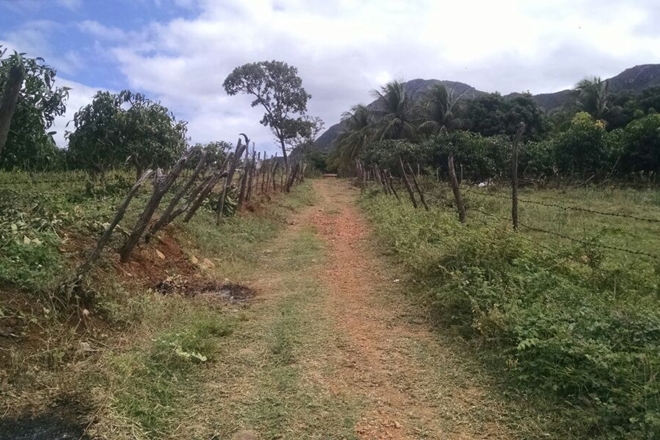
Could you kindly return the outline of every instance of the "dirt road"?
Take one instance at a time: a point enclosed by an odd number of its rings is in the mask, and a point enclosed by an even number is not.
[[[433,332],[417,307],[411,305],[394,269],[387,265],[370,240],[368,224],[356,205],[357,191],[341,180],[319,180],[314,182],[317,202],[295,215],[286,231],[266,249],[252,280],[248,280],[260,293],[260,301],[245,310],[239,310],[245,323],[223,344],[221,358],[206,373],[204,390],[188,405],[189,413],[173,436],[177,438],[292,439],[507,439],[518,437],[509,430],[511,417],[502,401],[476,366],[465,360],[452,344]]]

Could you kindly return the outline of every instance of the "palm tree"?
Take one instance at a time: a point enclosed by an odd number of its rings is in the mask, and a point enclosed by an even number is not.
[[[588,113],[597,120],[603,119],[607,113],[610,107],[609,99],[609,81],[603,81],[598,77],[582,79],[577,85],[575,89],[578,94],[577,99],[577,104],[580,109]]]
[[[458,102],[465,93],[465,91],[454,99],[453,92],[453,88],[449,91],[444,84],[436,84],[430,91],[423,108],[423,116],[424,120],[419,127],[419,131],[433,135],[438,134],[443,127],[447,130],[457,129],[463,125],[463,121],[455,116],[455,110]]]
[[[376,104],[376,108],[373,113],[376,120],[377,128],[374,138],[375,140],[394,139],[414,139],[416,132],[416,127],[413,116],[414,102],[406,91],[403,82],[399,81],[393,81],[383,86],[380,90],[375,90],[371,93],[378,101]]]
[[[374,130],[371,112],[365,105],[356,105],[351,108],[351,111],[343,113],[341,120],[345,128],[339,135],[335,142],[336,149],[338,153],[338,165],[346,165],[354,162],[364,150],[372,139]]]

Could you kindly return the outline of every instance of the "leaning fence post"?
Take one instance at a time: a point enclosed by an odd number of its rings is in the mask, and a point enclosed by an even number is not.
[[[423,192],[420,187],[410,164],[407,164],[412,177],[413,183],[420,197],[420,200],[426,211],[430,210],[429,209],[429,207],[426,201]],[[419,173],[418,176],[419,178]]]
[[[512,161],[512,216],[513,228],[517,231],[519,226],[518,209],[518,150],[519,144],[525,129],[525,124],[521,122],[513,142]]]
[[[458,181],[454,165],[454,155],[452,151],[448,158],[448,165],[452,189],[455,199],[459,216],[459,220],[462,224],[466,222],[466,218],[465,209],[461,195]]]
[[[402,179],[405,187],[409,195],[413,205],[416,210],[418,207],[417,202],[415,198],[414,193],[411,186],[407,176],[406,173],[405,168],[401,159],[402,158],[399,158],[399,162],[402,175]]]

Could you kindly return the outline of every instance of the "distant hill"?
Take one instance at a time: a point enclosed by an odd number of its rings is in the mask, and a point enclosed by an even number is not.
[[[616,93],[625,92],[634,94],[653,86],[660,86],[660,64],[649,64],[632,67],[609,79],[610,83],[610,92]],[[418,99],[436,84],[444,84],[449,90],[453,90],[455,96],[462,94],[464,99],[473,99],[487,93],[464,83],[453,81],[430,79],[415,79],[404,83],[406,90],[414,99]],[[533,95],[533,99],[539,107],[548,112],[562,107],[573,99],[573,90],[563,90],[558,92]],[[329,127],[315,142],[315,147],[324,152],[330,152],[333,148],[333,143],[343,128],[341,122]],[[514,97],[521,94],[513,92],[505,97]],[[373,107],[378,105],[378,101],[374,101],[367,106]]]

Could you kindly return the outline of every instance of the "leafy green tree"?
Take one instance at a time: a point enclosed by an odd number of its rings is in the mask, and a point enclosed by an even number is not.
[[[144,95],[123,91],[119,96],[123,104],[129,104],[129,109],[119,111],[118,124],[128,162],[135,167],[137,176],[141,175],[144,170],[150,167],[168,167],[174,164],[186,149],[186,141],[187,123],[183,121],[177,121],[171,112],[159,103],[147,99]]]
[[[74,132],[68,133],[70,154],[75,162],[92,173],[103,176],[108,169],[125,164],[132,164],[139,176],[147,167],[167,167],[175,163],[186,148],[186,123],[175,120],[174,116],[163,106],[147,99],[142,95],[124,91],[117,95],[99,91],[95,96],[92,103],[80,109],[74,116]]]
[[[108,92],[98,91],[94,97],[92,102],[75,113],[73,121],[75,130],[67,133],[69,144],[68,150],[72,161],[77,165],[102,178],[109,169],[119,166],[125,162],[126,157],[122,142],[122,136],[118,121],[121,110],[122,101],[119,96]]]
[[[411,142],[406,139],[386,139],[370,143],[360,156],[361,161],[368,166],[377,166],[383,169],[388,169],[395,175],[399,174],[400,167],[399,160],[408,163],[425,165],[428,161],[425,152],[420,144]]]
[[[376,90],[372,91],[372,95],[377,101],[370,110],[374,116],[376,128],[374,136],[374,140],[399,139],[403,139],[414,140],[417,130],[417,126],[414,114],[415,108],[415,104],[410,95],[408,94],[402,81],[393,81],[382,86],[380,90]]]
[[[375,130],[373,123],[373,118],[369,109],[363,105],[357,105],[352,107],[351,111],[343,113],[341,120],[344,128],[340,133],[334,143],[337,154],[335,161],[335,166],[348,166],[354,162],[362,153],[367,147],[372,140]]]
[[[462,95],[455,97],[452,90],[448,90],[444,84],[437,84],[431,90],[422,104],[422,114],[423,122],[419,125],[419,130],[430,135],[435,135],[439,134],[443,127],[451,132],[454,129],[460,128],[464,125],[464,121],[458,117],[457,113],[459,100],[461,99]]]
[[[251,95],[255,97],[251,107],[262,106],[266,112],[259,123],[270,128],[281,147],[286,168],[288,169],[287,143],[299,136],[307,136],[311,130],[313,125],[305,116],[307,109],[307,102],[311,97],[302,86],[302,80],[298,75],[298,69],[280,61],[264,61],[242,65],[236,68],[226,78],[223,85],[226,92],[231,96],[242,93]]]
[[[580,110],[589,114],[596,120],[600,120],[604,119],[611,106],[609,99],[609,82],[598,77],[588,78],[582,80],[576,85],[575,90],[577,93],[577,105]]]
[[[643,90],[638,98],[636,103],[636,107],[642,110],[646,114],[653,113],[657,113],[657,111],[660,111],[660,86],[655,86]]]
[[[56,70],[48,66],[42,58],[30,58],[17,53],[6,57],[6,50],[0,49],[0,90],[4,90],[10,67],[16,65],[21,65],[25,73],[25,78],[23,84],[11,122],[10,129],[5,147],[0,156],[0,167],[6,169],[18,168],[32,170],[41,170],[56,167],[62,164],[63,153],[57,147],[52,137],[55,132],[47,132],[51,127],[56,117],[65,113],[69,88],[55,86]]]
[[[529,93],[521,94],[511,98],[504,98],[500,93],[494,93],[481,96],[467,102],[465,116],[470,122],[471,131],[479,133],[484,136],[504,135],[509,136],[515,135],[522,121],[526,126],[524,137],[527,140],[539,140],[545,137],[550,129],[550,124],[546,114],[537,106]]]
[[[609,141],[604,122],[600,120],[595,120],[589,113],[581,112],[574,117],[570,129],[554,138],[554,146],[556,165],[559,172],[566,174],[573,174],[596,173],[612,167],[616,148]]]
[[[631,122],[625,129],[624,140],[624,154],[622,160],[622,168],[626,171],[630,172],[635,171],[647,171],[660,172],[660,114],[650,114],[642,118]]]

